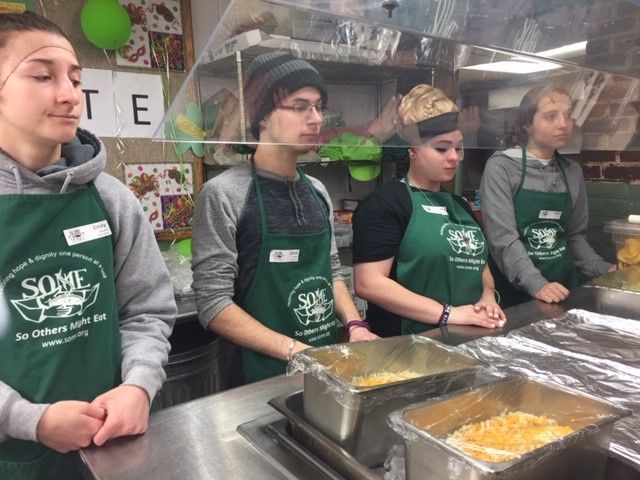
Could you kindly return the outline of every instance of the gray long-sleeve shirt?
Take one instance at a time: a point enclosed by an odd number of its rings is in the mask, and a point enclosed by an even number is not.
[[[192,258],[193,282],[200,323],[206,328],[213,318],[230,304],[240,303],[245,296],[255,273],[260,250],[260,218],[250,165],[240,165],[229,169],[207,182],[199,193],[194,216]],[[300,177],[290,180],[262,170],[258,170],[268,215],[267,222],[270,231],[277,233],[312,233],[326,226],[326,215],[330,212],[331,202],[328,194],[321,182],[312,177],[306,176],[326,204],[329,212],[321,210]],[[340,265],[335,240],[332,233],[331,258],[332,275],[334,280],[344,280],[340,273]],[[332,215],[329,214],[329,221],[333,231]]]
[[[548,282],[534,265],[527,253],[518,233],[513,200],[521,179],[521,149],[516,148],[495,153],[488,161],[481,180],[480,191],[485,229],[485,234],[494,260],[507,279],[515,286],[533,296]],[[587,242],[588,212],[586,189],[581,167],[576,162],[560,156],[572,199],[572,212],[568,227],[568,250],[579,270],[589,278],[606,273],[611,266],[596,253]],[[531,190],[561,193],[566,191],[561,171],[555,160],[546,165],[527,153],[527,169],[523,188]]]
[[[107,211],[112,231],[115,281],[122,354],[122,383],[140,386],[153,398],[166,377],[163,367],[167,361],[170,348],[168,341],[177,313],[170,277],[160,253],[154,234],[140,203],[120,181],[102,171],[106,163],[105,146],[89,132],[78,130],[77,139],[61,148],[63,157],[59,162],[36,173],[26,169],[0,152],[0,195],[21,193],[28,194],[53,194],[85,188],[93,180]],[[10,437],[37,442],[36,430],[38,421],[49,404],[35,404],[22,397],[18,392],[0,380],[0,442]]]

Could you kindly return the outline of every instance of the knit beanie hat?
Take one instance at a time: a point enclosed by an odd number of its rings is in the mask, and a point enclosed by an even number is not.
[[[265,116],[275,109],[278,100],[306,86],[312,86],[318,89],[322,97],[322,101],[326,104],[328,96],[323,80],[317,70],[306,61],[295,57],[291,53],[284,51],[274,51],[257,56],[249,65],[245,76],[246,80],[244,88],[246,103],[247,117],[249,121],[252,135],[258,141],[260,132],[259,125]]]
[[[458,108],[442,91],[435,87],[426,84],[422,84],[415,87],[403,97],[398,110],[399,122],[398,133],[410,145],[419,145],[425,140],[439,135],[457,130]]]

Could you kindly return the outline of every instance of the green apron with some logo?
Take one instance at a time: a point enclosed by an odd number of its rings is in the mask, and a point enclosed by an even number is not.
[[[557,154],[555,160],[561,172],[566,189],[563,193],[531,190],[523,188],[526,175],[526,150],[522,149],[522,159],[521,180],[513,199],[516,223],[520,239],[532,262],[548,282],[559,282],[569,289],[577,287],[580,282],[580,276],[568,250],[568,226],[572,211],[572,200],[566,175]],[[503,307],[513,306],[531,299],[528,294],[515,288],[499,270],[494,263],[492,269],[497,288],[503,300]]]
[[[10,314],[9,323],[0,336],[0,379],[29,401],[35,403],[53,403],[63,400],[80,400],[89,402],[120,383],[121,349],[113,269],[113,247],[107,212],[95,187],[92,183],[88,188],[65,194],[13,194],[0,196],[0,230],[3,234],[0,262],[0,282]],[[16,480],[69,479],[79,478],[77,453],[60,454],[36,442],[10,439],[0,444],[0,478]]]
[[[466,210],[447,192],[429,192],[411,188],[405,178],[406,185],[412,202],[412,214],[396,256],[397,266],[396,271],[397,281],[407,289],[443,304],[447,303],[456,306],[472,304],[479,300],[483,291],[482,274],[488,255],[484,235],[476,222]],[[419,333],[433,326],[402,317],[402,334]]]
[[[326,226],[321,232],[310,234],[275,234],[268,231],[266,210],[259,178],[254,169],[253,175],[261,217],[261,249],[257,268],[246,297],[241,307],[270,329],[312,346],[328,345],[336,342],[336,320],[330,259],[331,231],[326,208],[313,187],[303,173],[298,173],[326,216]],[[253,382],[285,373],[286,362],[243,348],[242,352],[243,366],[246,382]]]

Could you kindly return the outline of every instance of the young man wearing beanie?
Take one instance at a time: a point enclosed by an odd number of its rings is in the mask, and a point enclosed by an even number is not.
[[[332,230],[331,202],[325,187],[316,179],[306,176],[296,168],[298,156],[316,148],[323,119],[322,112],[327,101],[327,92],[321,76],[309,63],[286,52],[275,51],[255,57],[246,71],[245,95],[252,134],[259,142],[250,164],[234,166],[206,183],[198,196],[193,231],[193,281],[200,321],[204,326],[241,347],[244,381],[251,382],[284,373],[287,361],[295,353],[308,347],[336,343],[336,316],[348,327],[350,341],[376,338],[361,320],[339,270],[340,266]]]

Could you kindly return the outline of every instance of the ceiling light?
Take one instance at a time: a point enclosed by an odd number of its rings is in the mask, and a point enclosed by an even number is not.
[[[586,54],[587,41],[580,42],[571,44],[548,50],[535,53],[535,55],[540,57],[547,58],[555,58],[560,59],[569,58]]]
[[[518,61],[514,60],[510,60],[506,61],[501,61],[490,63],[480,64],[463,67],[461,69],[474,70],[519,74],[533,73],[561,68],[561,66],[553,63],[548,62],[523,60]]]
[[[464,69],[506,73],[521,74],[533,73],[561,68],[560,65],[531,58],[519,57],[515,56],[509,60],[461,67]],[[538,57],[554,59],[564,59],[586,54],[586,41],[566,45],[552,49],[533,53]]]

